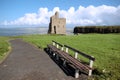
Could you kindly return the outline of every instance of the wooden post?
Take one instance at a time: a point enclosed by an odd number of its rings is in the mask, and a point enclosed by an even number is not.
[[[61,47],[62,52],[64,49],[64,47]]]
[[[59,48],[59,45],[57,43],[57,48]]]
[[[75,78],[79,78],[79,69],[76,69],[75,72]]]
[[[59,60],[59,56],[60,55],[56,54],[56,60]]]
[[[93,60],[90,60],[90,64],[89,65],[91,69],[93,65]],[[91,76],[92,74],[92,70],[89,70],[89,72],[88,76]]]
[[[66,66],[66,60],[63,61],[63,66]]]
[[[55,53],[53,51],[53,56],[55,56]]]
[[[66,53],[68,53],[68,48],[66,46]]]
[[[53,42],[53,46],[55,46],[55,42]]]
[[[78,52],[75,52],[75,56],[74,56],[77,60],[78,54]]]
[[[51,55],[51,49],[49,47],[49,52]]]

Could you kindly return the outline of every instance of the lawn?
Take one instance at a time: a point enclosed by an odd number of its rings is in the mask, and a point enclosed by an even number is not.
[[[36,45],[37,47],[42,49],[46,47],[48,43],[49,45],[53,39],[54,40],[60,43],[65,44],[66,44],[83,52],[91,55],[95,57],[96,59],[95,63],[94,64],[95,71],[93,73],[96,80],[119,80],[120,78],[120,35],[118,34],[82,34],[78,35],[70,35],[66,36],[54,35],[39,35],[23,36],[19,36],[24,39],[24,40]]]
[[[95,69],[93,73],[94,79],[95,80],[120,80],[120,34],[82,34],[78,35],[69,35],[65,36],[57,35],[35,35],[21,36],[13,37],[16,38],[22,38],[24,40],[33,44],[39,48],[43,49],[46,48],[47,44],[50,44],[52,40],[54,40],[62,44],[65,44],[77,49],[83,52],[91,55],[95,57],[96,59],[96,61],[94,63],[94,67]],[[1,60],[4,55],[4,53],[8,51],[8,47],[9,45],[7,41],[7,40],[11,38],[5,37],[0,37],[0,58]]]
[[[10,38],[6,37],[0,37],[0,63],[6,55],[6,52],[10,51],[9,50],[9,46],[8,39]]]

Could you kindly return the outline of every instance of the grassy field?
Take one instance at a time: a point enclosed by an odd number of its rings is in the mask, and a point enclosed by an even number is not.
[[[13,37],[16,38],[22,38],[26,41],[36,45],[37,47],[42,49],[46,48],[47,44],[50,44],[52,40],[54,40],[60,43],[65,44],[66,44],[83,52],[91,55],[95,57],[96,59],[95,64],[94,62],[94,67],[95,69],[93,73],[94,77],[95,80],[120,80],[120,34],[82,34],[78,35],[70,35],[66,36],[54,35],[35,35],[23,36]],[[9,38],[4,37],[0,37],[0,56],[1,56],[5,55],[3,53],[7,51],[8,51],[8,46],[9,46],[7,42],[5,41]]]
[[[19,36],[22,38],[26,41],[27,41],[34,44],[39,48],[45,48],[47,44],[50,44],[52,40],[54,40],[63,44],[66,44],[81,51],[94,56],[96,59],[95,64],[94,62],[94,66],[95,70],[93,74],[94,74],[96,80],[119,80],[120,78],[120,35],[118,34],[83,34],[79,35],[64,36],[56,35],[36,35],[32,36],[34,35],[28,36]]]
[[[9,48],[8,50],[9,45],[10,44],[6,41],[10,38],[6,37],[0,37],[0,63],[2,59],[6,56],[6,52],[8,52]]]

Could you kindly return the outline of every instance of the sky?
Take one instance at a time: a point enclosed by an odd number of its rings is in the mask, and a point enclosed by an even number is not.
[[[40,26],[44,25],[48,26],[49,22],[49,20],[50,16],[55,15],[53,14],[57,11],[59,11],[60,17],[62,17],[66,18],[66,24],[69,25],[73,25],[77,26],[77,25],[81,26],[88,25],[120,25],[120,0],[0,0],[0,25],[3,26],[11,26],[22,25],[26,25],[30,26],[31,25]]]

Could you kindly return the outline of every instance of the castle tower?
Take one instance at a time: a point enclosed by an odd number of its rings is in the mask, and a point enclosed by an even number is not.
[[[59,12],[56,12],[55,15],[51,16],[50,19],[49,28],[48,33],[51,34],[66,34],[66,19],[64,18],[59,18]]]
[[[59,18],[59,13],[60,12],[56,11],[55,16],[57,18]]]

